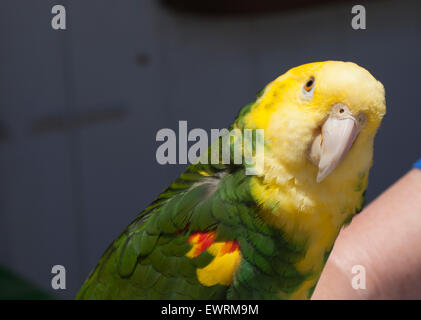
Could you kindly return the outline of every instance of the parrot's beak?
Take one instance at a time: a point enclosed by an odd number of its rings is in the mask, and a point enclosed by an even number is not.
[[[352,115],[347,106],[341,103],[339,103],[334,105],[328,117],[322,126],[320,134],[316,136],[311,146],[310,155],[311,161],[319,167],[318,174],[316,179],[317,183],[321,182],[324,179],[337,167],[345,156],[355,140],[360,130],[361,125],[357,119]]]

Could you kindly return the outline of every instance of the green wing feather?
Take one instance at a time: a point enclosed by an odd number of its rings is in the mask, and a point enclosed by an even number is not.
[[[213,227],[217,222],[209,217],[209,212],[206,207],[214,178],[205,177],[197,172],[198,167],[190,166],[187,171],[159,196],[146,210],[142,212],[112,244],[106,251],[96,267],[85,283],[77,296],[80,299],[128,299],[197,298],[198,294],[206,298],[210,298],[221,295],[221,288],[212,288],[208,290],[203,290],[197,280],[195,272],[198,264],[206,263],[185,257],[191,246],[188,241],[190,230],[189,225],[193,222],[194,227],[199,226],[204,229]],[[202,209],[196,209],[200,203]],[[191,219],[194,213],[196,219]]]
[[[245,299],[280,298],[279,291],[287,295],[302,283],[308,275],[303,275],[297,272],[293,265],[304,253],[305,247],[293,245],[284,239],[281,231],[270,227],[260,219],[259,208],[250,194],[250,176],[245,175],[245,168],[240,165],[225,165],[221,162],[216,165],[199,163],[188,167],[186,171],[131,223],[126,229],[108,248],[78,293],[76,299]],[[205,250],[195,258],[186,257],[186,253],[192,248],[187,238],[194,232],[215,230],[215,241],[237,240],[241,254],[241,261],[229,286],[218,285],[204,286],[197,279],[196,270],[209,264],[215,258]],[[239,114],[248,112],[249,104]]]
[[[283,238],[279,230],[268,227],[258,216],[258,210],[249,192],[249,178],[242,169],[234,171],[224,170],[214,173],[214,177],[206,177],[197,172],[198,167],[190,166],[186,172],[175,182],[176,186],[188,183],[182,177],[188,175],[190,186],[183,189],[169,187],[164,193],[132,222],[125,231],[107,250],[77,296],[78,299],[210,299],[277,298],[280,291],[287,293],[296,288],[306,277],[295,270],[292,264],[302,256],[302,249],[291,245]],[[197,280],[196,269],[205,267],[215,258],[205,251],[196,258],[190,259],[185,255],[191,248],[188,239],[192,232],[216,230],[216,241],[238,240],[242,257],[239,267],[230,286],[215,285],[210,287],[204,286]]]

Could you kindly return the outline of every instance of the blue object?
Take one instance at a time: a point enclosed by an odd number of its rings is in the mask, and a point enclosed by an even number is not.
[[[421,159],[420,159],[414,164],[414,168],[416,168],[421,169]]]

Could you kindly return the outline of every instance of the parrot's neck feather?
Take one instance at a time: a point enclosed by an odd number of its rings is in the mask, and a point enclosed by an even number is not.
[[[295,168],[280,165],[278,160],[273,159],[269,155],[265,155],[265,170],[262,176],[253,177],[251,181],[251,188],[253,196],[262,209],[260,213],[267,222],[281,230],[288,240],[301,245],[305,244],[308,249],[303,258],[294,266],[303,273],[313,272],[315,277],[304,284],[297,294],[298,298],[306,295],[308,290],[313,286],[322,270],[326,259],[342,226],[359,210],[362,204],[363,194],[367,184],[369,168],[371,164],[371,155],[368,155],[368,161],[356,162],[353,167],[347,170],[343,168],[319,184],[315,180],[317,169],[313,164],[304,162]],[[349,166],[353,156],[351,153],[351,159],[344,164]]]

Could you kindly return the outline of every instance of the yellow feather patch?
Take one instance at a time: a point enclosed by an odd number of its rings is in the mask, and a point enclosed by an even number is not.
[[[189,237],[189,241],[192,245],[191,250],[185,255],[190,258],[194,258],[200,255],[205,250],[215,258],[204,268],[197,268],[197,277],[200,283],[206,286],[221,285],[227,286],[231,284],[234,273],[238,266],[241,260],[241,255],[237,241],[214,242],[215,235],[214,231],[201,233],[201,232],[195,233]]]
[[[218,253],[215,257],[210,264],[203,268],[197,270],[197,276],[200,283],[206,286],[212,286],[218,284],[227,286],[231,284],[234,273],[239,264],[241,260],[241,256],[240,252],[237,248],[235,251],[228,253],[222,254]],[[209,248],[213,251],[220,250],[215,247],[223,244],[223,243],[216,243]]]

